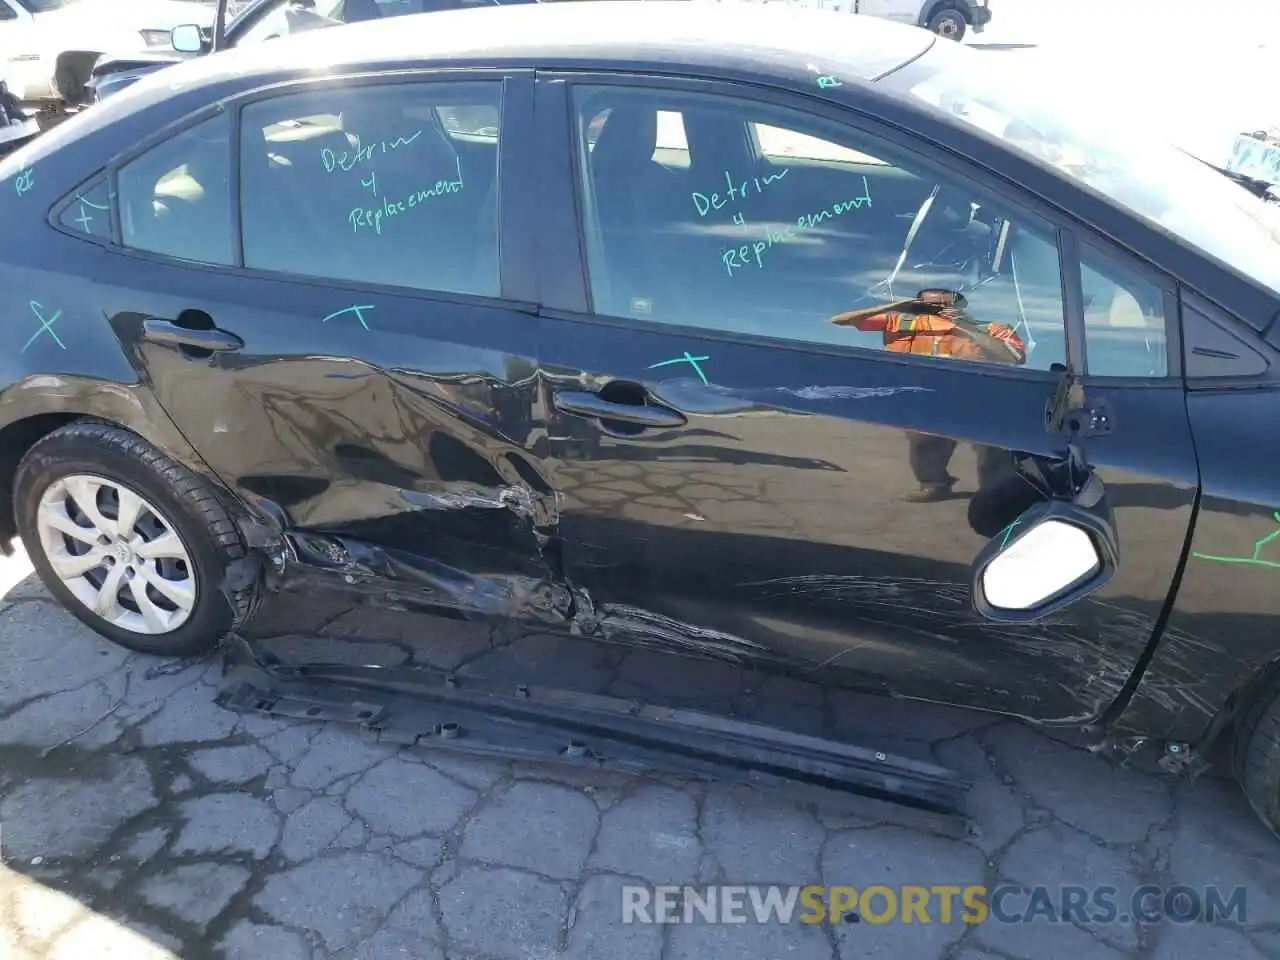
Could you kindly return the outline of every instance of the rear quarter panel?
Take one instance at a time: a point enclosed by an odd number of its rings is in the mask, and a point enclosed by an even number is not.
[[[131,268],[131,257],[61,232],[50,223],[51,212],[60,200],[98,170],[119,145],[120,137],[93,138],[99,145],[88,160],[85,140],[75,136],[75,127],[91,126],[74,119],[0,161],[0,439],[5,428],[32,417],[49,414],[87,415],[109,420],[143,435],[167,453],[207,476],[206,468],[156,404],[147,385],[140,383],[126,353],[129,343],[110,324],[97,303],[96,284]],[[0,458],[11,459],[21,452],[3,449],[0,441]]]
[[[1162,638],[1119,726],[1122,731],[1176,741],[1198,743],[1231,694],[1264,667],[1280,658],[1280,444],[1275,440],[1280,423],[1280,387],[1243,390],[1191,391],[1187,399],[1202,477],[1202,499],[1183,576]]]

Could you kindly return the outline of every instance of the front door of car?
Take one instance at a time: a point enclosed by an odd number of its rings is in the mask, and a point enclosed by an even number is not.
[[[546,580],[533,527],[538,521],[537,469],[526,450],[536,362],[536,317],[499,267],[499,143],[520,133],[532,82],[524,76],[470,76],[465,80],[433,78],[292,86],[221,112],[127,159],[116,173],[122,252],[116,282],[99,293],[122,340],[131,347],[140,375],[204,459],[231,489],[296,531],[336,533],[361,556],[392,577],[423,567],[411,558],[431,558],[421,583],[466,592],[468,572]],[[367,545],[395,554],[360,554]]]
[[[965,703],[1050,721],[1092,717],[1109,704],[1140,660],[1169,587],[1189,522],[1196,474],[1181,389],[1165,367],[1164,286],[1097,248],[1086,255],[1084,295],[1076,278],[1075,235],[976,172],[941,162],[938,152],[801,101],[767,102],[666,80],[539,77],[543,178],[572,171],[573,184],[545,194],[547,203],[578,201],[589,286],[547,283],[541,348],[554,484],[559,492],[567,576],[589,596],[599,633],[619,640],[778,663],[826,683],[872,683],[901,695]],[[1067,358],[1064,299],[1076,303],[1073,327],[1099,334],[1097,399],[1106,399],[1114,430],[1087,445],[1116,505],[1124,560],[1110,588],[1047,622],[1009,626],[981,620],[969,604],[969,567],[1000,515],[979,495],[1010,476],[1016,456],[1057,459],[1066,441],[1045,429],[1046,409]],[[575,238],[560,237],[567,249],[551,249],[542,274],[579,261]]]

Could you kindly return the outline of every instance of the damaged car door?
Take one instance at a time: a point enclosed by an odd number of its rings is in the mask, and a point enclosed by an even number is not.
[[[215,111],[121,159],[115,171],[122,243],[140,256],[122,262],[117,283],[100,290],[111,321],[165,410],[222,480],[288,534],[276,556],[305,584],[379,593],[400,602],[502,615],[520,612],[529,593],[546,594],[537,545],[546,489],[528,448],[537,340],[535,311],[514,298],[499,261],[499,188],[510,136],[519,137],[526,76],[477,71],[463,80],[426,75],[287,85]]]
[[[779,667],[828,684],[872,684],[900,695],[963,703],[1047,721],[1084,721],[1108,708],[1140,662],[1167,597],[1191,518],[1197,474],[1180,382],[1166,355],[1172,284],[1100,243],[1083,243],[1049,208],[922,142],[824,109],[664,78],[645,80],[539,75],[540,121],[558,104],[566,131],[539,130],[542,150],[577,141],[573,156],[560,155],[582,214],[589,287],[545,305],[541,351],[567,575],[581,594],[578,620],[600,637]],[[1115,505],[1124,562],[1103,591],[1042,622],[992,623],[973,611],[969,586],[970,561],[1021,509],[1001,499],[1016,468],[1062,462],[1072,428],[1048,429],[1047,411],[1067,371],[1085,375],[1083,339],[1089,339],[1088,410],[1067,417]]]

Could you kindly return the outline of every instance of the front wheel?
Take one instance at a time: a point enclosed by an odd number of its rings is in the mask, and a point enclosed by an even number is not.
[[[14,497],[17,526],[38,574],[51,592],[77,618],[102,635],[126,648],[150,654],[187,656],[210,651],[249,608],[248,591],[223,594],[222,586],[228,564],[245,555],[240,536],[209,484],[136,435],[107,423],[81,422],[58,429],[35,444],[18,466]]]
[[[965,35],[967,28],[967,23],[965,17],[959,10],[952,8],[945,8],[935,12],[931,17],[928,23],[928,29],[945,38],[960,41]]]

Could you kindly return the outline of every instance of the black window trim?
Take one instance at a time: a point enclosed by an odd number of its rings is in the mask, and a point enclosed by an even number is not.
[[[972,363],[944,358],[894,355],[864,347],[823,344],[730,331],[722,331],[592,313],[586,249],[586,223],[581,203],[582,172],[578,155],[572,93],[575,86],[612,86],[667,89],[681,93],[705,93],[732,99],[746,99],[807,114],[824,121],[844,125],[857,124],[857,131],[887,141],[904,152],[918,154],[932,167],[958,167],[958,175],[1031,215],[1057,234],[1060,271],[1064,287],[1064,319],[1068,361],[1085,362],[1083,301],[1078,249],[1080,237],[1096,250],[1121,262],[1126,269],[1152,282],[1164,294],[1168,372],[1163,378],[1091,377],[1083,366],[1072,370],[1108,386],[1140,385],[1166,387],[1182,375],[1177,290],[1175,279],[1088,224],[967,157],[920,137],[867,110],[836,104],[822,98],[763,83],[724,80],[670,73],[563,69],[538,71],[538,84],[561,81],[566,89],[560,101],[570,142],[565,147],[577,215],[585,313],[546,305],[542,309],[563,319],[621,327],[642,326],[647,329],[821,354],[858,357],[877,356],[886,361],[934,367]],[[1050,382],[1057,373],[996,365],[979,365],[984,375]],[[1069,299],[1069,287],[1077,292]]]
[[[509,233],[503,215],[504,199],[512,172],[511,153],[502,149],[508,132],[507,116],[509,103],[531,111],[532,68],[431,67],[356,72],[295,79],[258,86],[186,114],[113,156],[102,170],[83,182],[90,183],[98,176],[106,176],[112,201],[112,235],[110,243],[97,241],[112,253],[168,265],[252,279],[321,284],[329,288],[467,305],[496,306],[532,315],[537,313],[536,294],[524,281],[509,286],[507,260]],[[263,270],[244,266],[239,206],[239,158],[241,111],[245,105],[293,94],[357,87],[420,83],[456,83],[461,82],[497,82],[501,97],[497,166],[498,188],[498,249],[500,288],[497,297]],[[231,124],[228,140],[230,223],[232,227],[233,264],[211,264],[128,247],[123,242],[119,219],[118,174],[123,166],[183,132],[221,115]],[[63,200],[52,208],[60,213]],[[66,232],[56,221],[53,226]]]
[[[1179,292],[1179,302],[1184,311],[1184,323],[1197,322],[1224,334],[1228,342],[1237,341],[1260,358],[1267,368],[1262,373],[1234,372],[1217,375],[1195,375],[1192,370],[1192,360],[1186,359],[1187,337],[1180,345],[1184,364],[1186,388],[1189,393],[1234,390],[1275,389],[1280,382],[1280,352],[1253,328],[1213,301],[1190,288],[1184,287]],[[1193,322],[1190,317],[1199,317]]]
[[[50,207],[46,220],[51,227],[64,235],[81,242],[108,248],[113,246],[117,228],[117,214],[114,199],[113,181],[109,178],[106,168],[101,168],[85,178]],[[69,228],[62,222],[62,218],[71,205],[100,185],[106,185],[108,195],[108,206],[109,232],[107,236],[100,236],[89,234]]]

